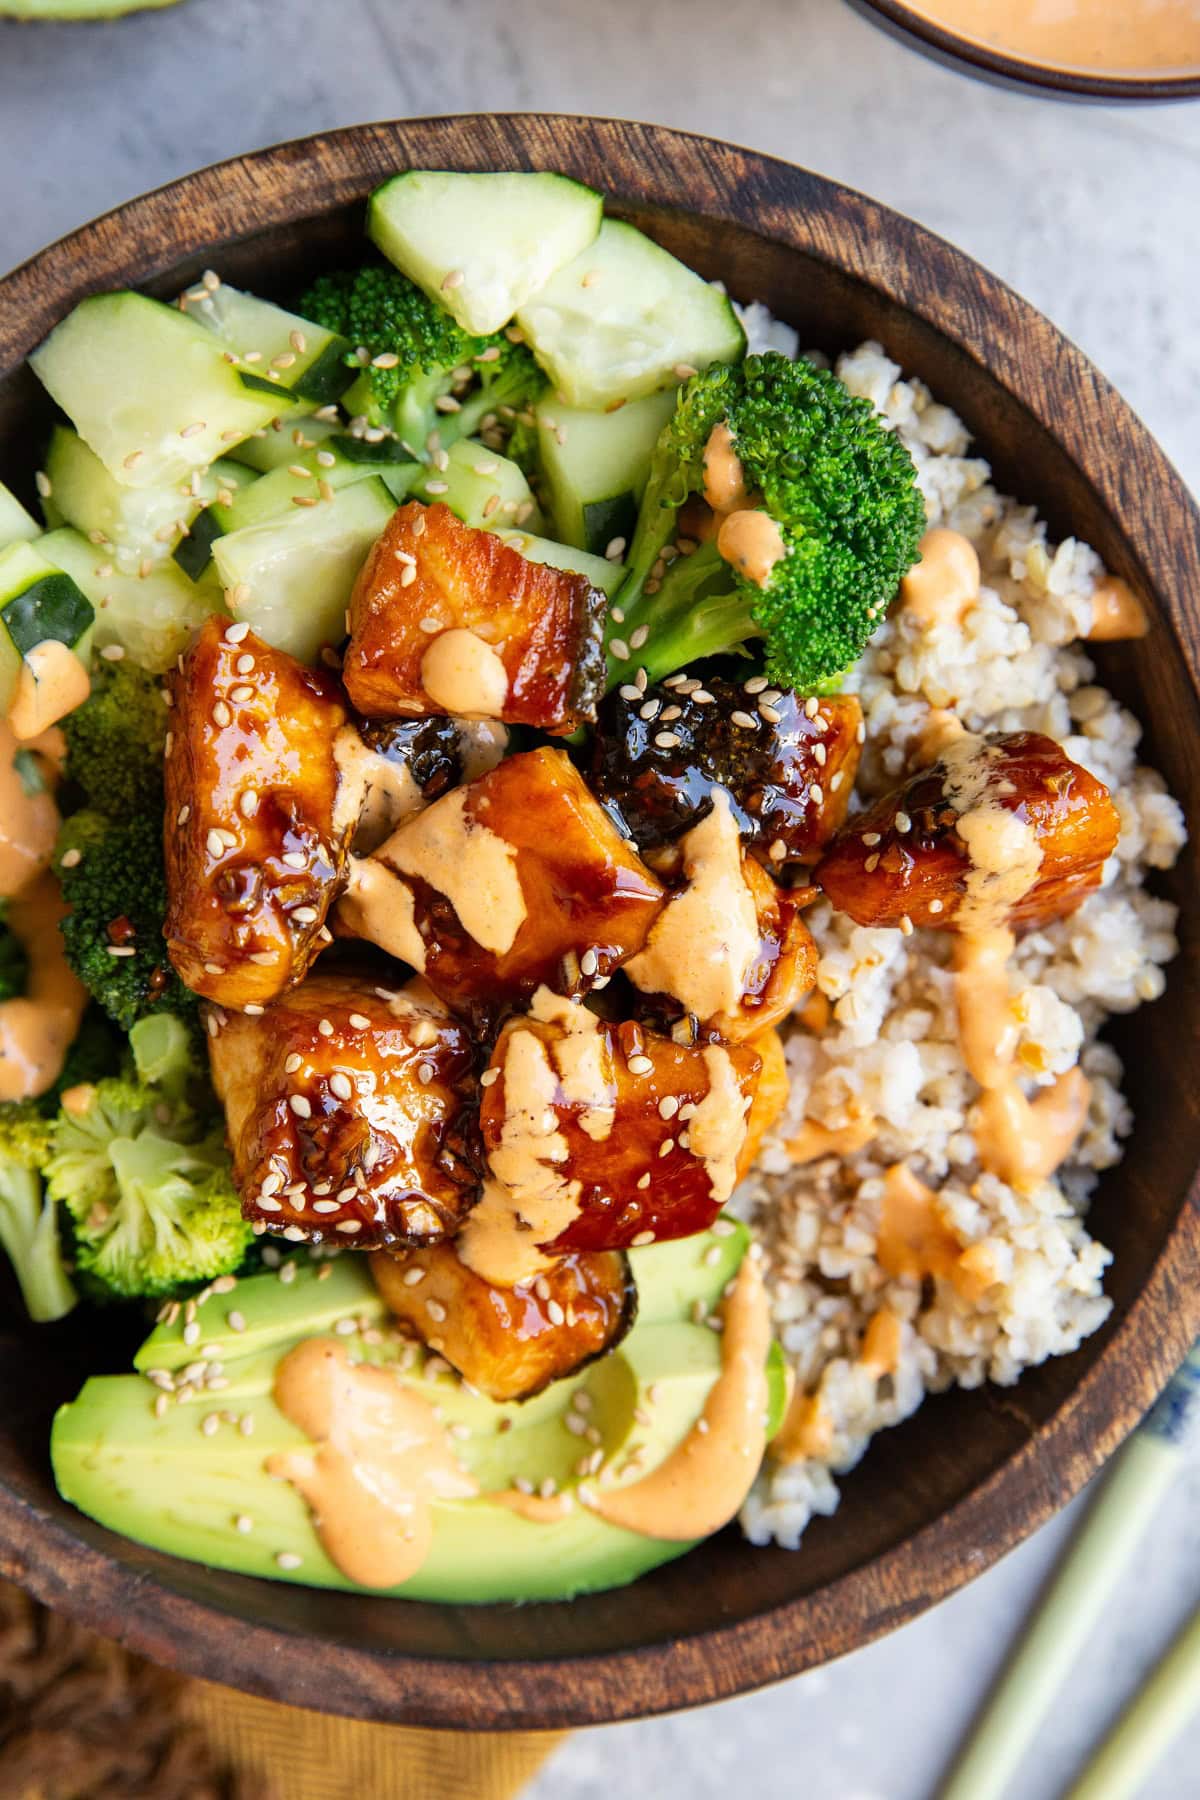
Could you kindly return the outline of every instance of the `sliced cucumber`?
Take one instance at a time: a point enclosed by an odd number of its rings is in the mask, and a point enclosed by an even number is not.
[[[565,544],[517,530],[502,530],[495,534],[530,561],[584,575],[594,587],[611,597],[621,585],[626,573],[625,565]]]
[[[171,307],[130,291],[94,296],[80,303],[29,358],[34,371],[114,478],[129,487],[164,487],[185,481],[194,469],[206,467],[289,405],[288,395],[248,390],[212,333]]]
[[[267,642],[306,662],[316,662],[324,646],[339,644],[345,636],[345,613],[353,583],[370,547],[385,528],[396,502],[382,478],[355,481],[313,507],[291,508],[260,524],[248,526],[216,540],[213,557],[234,616],[249,621],[255,632]]]
[[[272,303],[222,282],[212,289],[202,282],[180,296],[180,310],[216,335],[234,356],[243,385],[267,394],[282,392],[317,407],[335,401],[356,378],[357,370],[344,360],[354,347],[346,339]]]
[[[588,246],[600,229],[603,201],[598,193],[566,177],[548,173],[464,173],[409,170],[376,188],[368,207],[367,231],[381,251],[471,333],[489,335],[504,326],[531,295]]]
[[[157,565],[143,577],[113,567],[104,548],[94,546],[79,532],[65,527],[48,534],[37,542],[39,554],[71,577],[95,608],[95,642],[98,648],[119,644],[131,659],[154,673],[163,673],[188,646],[196,630],[211,613],[225,611],[222,592],[216,583],[194,583],[170,560]]]
[[[174,554],[177,562],[194,579],[200,579],[211,558],[217,538],[265,522],[294,507],[302,509],[322,503],[326,493],[378,476],[397,500],[405,497],[422,468],[413,462],[395,463],[389,459],[395,454],[394,439],[386,445],[370,446],[346,435],[294,456],[292,462],[242,484],[230,500],[218,500],[204,510]],[[385,449],[389,460],[383,462],[375,452]]]
[[[299,455],[318,446],[331,436],[344,431],[344,425],[336,419],[305,416],[298,419],[291,413],[285,418],[277,418],[235,448],[232,454],[235,460],[260,473],[265,473],[295,461]]]
[[[39,643],[53,639],[65,644],[87,661],[94,618],[94,608],[74,580],[30,543],[21,539],[0,551],[0,713],[7,714],[14,696],[23,658]]]
[[[473,439],[459,439],[446,450],[446,468],[425,470],[410,490],[415,497],[431,502],[440,501],[469,526],[499,529],[520,524],[535,532],[541,529],[541,516],[525,475],[515,463]]]
[[[195,470],[187,481],[161,488],[132,488],[119,484],[73,429],[59,425],[52,434],[44,466],[51,490],[43,504],[50,528],[71,525],[105,553],[99,560],[108,560],[127,573],[137,573],[144,565],[166,560],[185,535],[202,507],[220,495],[231,493],[251,478],[251,472],[224,458],[207,470]]]
[[[634,401],[611,412],[595,412],[565,405],[546,395],[536,408],[540,461],[546,478],[557,535],[562,541],[601,555],[613,539],[631,540],[653,453],[660,433],[676,407],[675,388]]]
[[[0,481],[0,549],[14,542],[31,540],[40,535],[41,529],[37,522],[4,484]]]
[[[518,309],[518,324],[567,403],[599,410],[675,385],[684,370],[700,370],[715,362],[736,362],[745,352],[745,336],[729,298],[632,226],[606,218],[594,243]]]

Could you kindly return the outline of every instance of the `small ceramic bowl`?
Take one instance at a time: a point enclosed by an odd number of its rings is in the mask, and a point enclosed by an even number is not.
[[[46,1601],[166,1664],[295,1704],[368,1718],[444,1726],[545,1728],[626,1718],[719,1699],[831,1659],[898,1625],[984,1569],[1071,1497],[1131,1428],[1200,1330],[1200,1234],[1194,1177],[1200,1158],[1196,1044],[1200,1023],[1200,959],[1195,955],[1199,861],[1194,844],[1164,885],[1183,902],[1184,947],[1162,1000],[1114,1030],[1139,1124],[1122,1164],[1103,1179],[1092,1213],[1098,1235],[1114,1249],[1111,1320],[1073,1355],[1029,1372],[1016,1389],[947,1393],[874,1441],[832,1519],[814,1521],[799,1552],[752,1548],[733,1529],[628,1588],[557,1605],[452,1608],[257,1581],[172,1559],[112,1535],[59,1501],[46,1454],[51,1414],[93,1370],[126,1366],[131,1347],[84,1310],[53,1330],[27,1328],[14,1299],[0,1306],[0,1570]],[[964,255],[878,204],[793,166],[705,139],[642,125],[573,117],[477,116],[373,125],[300,141],[220,165],[128,204],[48,249],[0,283],[0,475],[31,499],[30,474],[50,413],[24,357],[84,294],[131,284],[170,295],[212,265],[237,283],[284,296],[315,270],[362,253],[363,198],[383,176],[403,167],[561,170],[607,191],[612,207],[742,299],[760,298],[799,328],[803,343],[833,352],[871,336],[963,416],[1004,489],[1037,503],[1056,535],[1079,534],[1145,599],[1154,627],[1142,642],[1100,648],[1103,673],[1146,722],[1146,751],[1194,819],[1200,816],[1200,514],[1149,434],[1096,370],[1040,315]]]
[[[852,0],[853,4],[906,43],[937,60],[985,80],[1053,94],[1060,98],[1136,101],[1179,100],[1200,96],[1200,46],[1180,41],[1177,56],[1166,57],[1159,66],[1136,70],[1108,65],[1083,42],[1073,54],[1048,34],[1059,26],[1054,19],[1035,25],[1025,43],[1000,0],[994,0],[1000,22],[993,31],[970,31],[954,20],[954,6],[947,0],[934,0],[927,6],[905,4],[905,0]],[[1131,9],[1107,0],[1112,15],[1127,14]],[[1194,25],[1193,38],[1200,36]]]

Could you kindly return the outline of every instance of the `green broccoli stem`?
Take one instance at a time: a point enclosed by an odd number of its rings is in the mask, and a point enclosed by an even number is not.
[[[729,569],[711,540],[687,557],[678,557],[670,564],[656,593],[643,593],[630,605],[621,604],[629,583],[617,595],[617,610],[625,612],[623,621],[608,624],[608,689],[629,680],[638,669],[644,669],[650,681],[658,681],[700,659],[730,652],[749,639],[763,635],[753,617],[749,600],[735,588],[718,585],[732,580]],[[627,657],[613,655],[613,640],[628,646],[641,625],[648,628],[647,640]]]
[[[0,1243],[11,1261],[30,1318],[36,1323],[49,1323],[64,1317],[77,1304],[77,1297],[64,1267],[54,1201],[43,1197],[41,1178],[33,1171],[10,1163],[0,1167]]]

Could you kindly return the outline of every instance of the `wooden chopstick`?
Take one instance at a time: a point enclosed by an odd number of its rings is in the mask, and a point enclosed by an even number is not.
[[[1200,1345],[1199,1341],[1154,1407],[1115,1456],[1095,1498],[1064,1553],[938,1793],[937,1800],[1000,1800],[1060,1687],[1064,1683],[1100,1617],[1136,1545],[1178,1468],[1182,1441],[1194,1416],[1200,1418]],[[1165,1677],[1165,1689],[1145,1703],[1135,1701],[1113,1735],[1125,1733],[1111,1767],[1138,1754],[1132,1745],[1146,1743],[1145,1759],[1136,1763],[1141,1770],[1166,1738],[1162,1735],[1200,1679],[1200,1628],[1189,1627],[1165,1661],[1180,1657]],[[1081,1790],[1088,1800],[1114,1800],[1128,1788],[1103,1787]],[[1099,1755],[1112,1751],[1112,1737]]]

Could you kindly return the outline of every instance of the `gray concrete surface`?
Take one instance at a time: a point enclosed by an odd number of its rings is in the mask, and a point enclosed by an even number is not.
[[[1070,106],[978,86],[905,51],[836,0],[768,0],[735,8],[725,0],[613,0],[600,9],[577,0],[444,0],[437,8],[401,0],[188,0],[172,11],[87,28],[0,25],[0,267],[9,266],[98,211],[196,166],[273,141],[363,119],[486,108],[551,109],[642,117],[702,130],[784,155],[867,190],[959,243],[1036,302],[1090,353],[1136,406],[1195,488],[1200,486],[1200,334],[1194,329],[1200,278],[1200,103],[1138,110]],[[1068,1514],[964,1592],[896,1635],[846,1661],[773,1690],[700,1713],[577,1735],[552,1761],[527,1800],[601,1800],[601,1796],[803,1795],[806,1800],[929,1800],[937,1774],[1071,1522]],[[1012,1800],[1053,1800],[1089,1743],[1200,1595],[1200,1460],[1193,1457],[1115,1607],[1057,1704]],[[1145,1800],[1184,1800],[1200,1794],[1200,1728],[1195,1726],[1144,1790]]]

